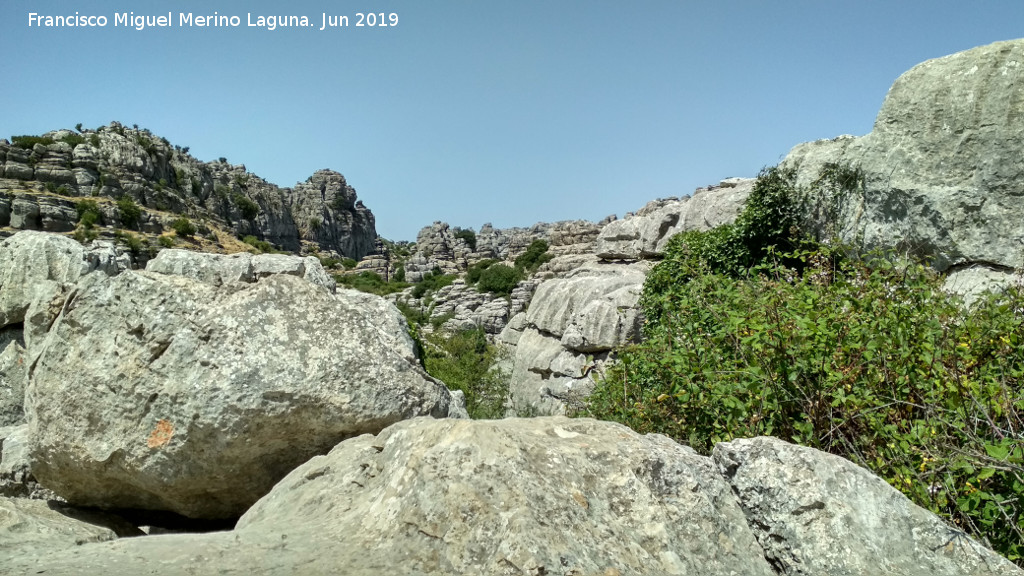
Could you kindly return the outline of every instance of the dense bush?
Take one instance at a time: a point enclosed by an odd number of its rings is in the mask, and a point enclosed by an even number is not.
[[[193,223],[186,217],[180,217],[172,222],[171,226],[177,236],[183,238],[188,238],[193,236],[197,231],[197,229]]]
[[[619,350],[619,363],[600,381],[587,403],[588,414],[622,422],[641,432],[662,432],[707,454],[716,442],[767,434],[840,455],[870,469],[919,504],[943,516],[1019,564],[1024,551],[1024,296],[1018,290],[995,296],[966,311],[959,300],[941,291],[941,280],[922,264],[888,255],[862,255],[833,241],[828,247],[815,244],[816,236],[835,222],[834,193],[850,193],[858,184],[857,173],[828,166],[811,191],[797,190],[790,174],[773,169],[763,172],[743,213],[732,226],[676,236],[646,282],[640,303],[646,320],[643,343]],[[806,203],[824,189],[825,202]],[[784,255],[776,251],[804,247]],[[808,209],[803,217],[793,207]]]
[[[497,368],[500,351],[494,346],[489,344],[483,329],[474,329],[451,334],[433,333],[424,338],[424,365],[430,375],[443,381],[449,389],[462,391],[465,395],[468,412],[471,418],[495,419],[504,416],[504,402],[508,393],[509,375]]]
[[[81,200],[75,203],[76,211],[78,215],[78,223],[86,230],[91,230],[96,224],[101,222],[102,216],[97,202],[92,200]]]
[[[498,263],[500,261],[493,259],[484,259],[468,267],[465,276],[465,281],[467,285],[472,285],[479,281],[482,272],[491,266]]]
[[[244,219],[249,220],[256,218],[260,210],[259,204],[240,193],[235,193],[233,196],[233,201],[241,213]]]
[[[454,275],[448,275],[442,274],[438,268],[433,271],[429,272],[424,275],[421,281],[415,284],[412,294],[414,298],[421,298],[428,292],[435,291],[441,288],[452,284],[457,277]]]
[[[364,271],[357,274],[336,275],[335,278],[339,286],[351,288],[364,292],[380,295],[384,295],[402,291],[410,285],[403,282],[386,282],[381,276],[374,272],[368,271]]]
[[[531,273],[537,270],[543,264],[551,260],[554,256],[548,252],[549,246],[545,240],[538,239],[533,241],[528,247],[526,251],[514,260],[516,268],[526,273]]]
[[[476,236],[475,232],[471,229],[459,229],[454,233],[454,237],[463,239],[467,244],[470,248],[471,251],[475,251],[477,245],[476,240]]]
[[[874,471],[919,504],[951,519],[956,525],[981,538],[1013,560],[1021,561],[1024,521],[1024,296],[1017,292],[993,298],[967,312],[941,290],[941,281],[919,264],[895,264],[885,259],[841,261],[820,253],[811,257],[803,276],[782,265],[763,268],[758,275],[739,279],[720,273],[699,274],[667,295],[645,294],[645,312],[657,306],[659,322],[647,325],[645,342],[621,351],[619,364],[589,399],[591,414],[624,422],[640,432],[663,432],[707,454],[714,443],[738,437],[772,435],[841,455]]]
[[[495,294],[508,296],[521,279],[521,275],[519,271],[509,266],[502,264],[495,264],[488,267],[481,272],[477,284],[477,289],[481,292],[489,292]]]
[[[261,253],[272,253],[276,252],[273,246],[270,242],[260,240],[256,237],[252,235],[247,235],[242,238],[242,242],[251,246]]]
[[[41,144],[45,146],[53,144],[54,142],[53,138],[27,135],[21,135],[19,136],[12,136],[11,141],[12,144],[17,147],[30,150],[37,144]]]
[[[117,205],[122,225],[128,228],[135,228],[138,226],[142,213],[141,209],[130,196],[123,196],[118,200]]]

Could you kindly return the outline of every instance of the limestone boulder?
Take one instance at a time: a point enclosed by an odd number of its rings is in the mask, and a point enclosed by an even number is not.
[[[78,284],[32,361],[34,366],[26,394],[25,411],[30,430],[32,471],[40,482],[75,505],[166,510],[197,518],[237,517],[294,467],[353,435],[376,432],[397,421],[421,415],[443,416],[464,414],[443,384],[429,377],[414,360],[413,344],[394,316],[383,321],[380,307],[366,306],[361,299],[337,295],[293,275],[276,274],[251,285],[237,282],[216,286],[184,276],[129,271],[114,277],[91,275]]]
[[[717,444],[712,456],[722,474],[730,483],[767,558],[779,574],[897,574],[909,576],[958,575],[999,575],[1022,574],[1019,569],[929,512],[915,505],[880,478],[840,457],[787,443],[775,438],[764,437]]]
[[[594,251],[598,257],[607,260],[652,258],[662,256],[669,239],[677,233],[693,230],[707,230],[735,220],[742,208],[753,187],[754,179],[731,178],[723,181],[717,186],[698,190],[690,197],[679,199],[655,200],[636,213],[621,220],[613,221],[603,227],[597,237]]]
[[[890,88],[870,134],[859,138],[846,137],[796,146],[783,163],[798,168],[800,184],[814,180],[825,163],[837,163],[859,168],[864,172],[864,187],[844,199],[840,227],[844,239],[866,248],[879,247],[906,250],[930,260],[937,270],[975,263],[1011,269],[1024,266],[1024,209],[1021,200],[1024,165],[1020,158],[1020,135],[1024,130],[1024,40],[1013,40],[984,46],[925,62],[902,74]]]
[[[398,423],[378,434],[350,439],[293,471],[241,518],[233,532],[198,536],[175,535],[117,541],[20,561],[12,566],[44,570],[50,576],[73,573],[140,574],[152,571],[186,573],[191,569],[224,574],[375,574],[450,575],[562,574],[627,575],[646,574],[773,575],[727,483],[716,472],[712,461],[662,436],[642,436],[622,426],[606,422],[552,418],[473,421],[418,419]]]
[[[179,249],[166,249],[160,251],[155,258],[146,263],[146,271],[183,276],[215,286],[236,282],[251,283],[270,276],[281,274],[299,277],[333,292],[336,288],[336,282],[324,269],[319,260],[314,257],[303,257],[280,254],[263,254],[255,255],[245,252],[228,255],[196,252]]]
[[[73,283],[90,270],[83,247],[72,239],[57,235],[31,231],[23,231],[0,242],[0,328],[24,322],[30,306],[36,301],[49,299],[62,290],[65,285]]]
[[[116,532],[110,528],[75,518],[74,513],[59,503],[52,503],[42,500],[0,497],[0,566],[8,566],[20,558],[33,555],[46,555],[58,550],[78,547],[87,543],[108,541],[117,538]]]

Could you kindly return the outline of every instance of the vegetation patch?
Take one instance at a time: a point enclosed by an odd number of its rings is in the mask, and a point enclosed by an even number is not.
[[[853,247],[818,243],[816,236],[834,215],[827,214],[833,193],[847,193],[859,186],[854,172],[834,169],[807,191],[797,189],[790,174],[773,169],[763,172],[745,209],[734,225],[676,237],[646,282],[640,303],[646,320],[643,343],[618,350],[618,364],[599,382],[584,411],[592,416],[623,422],[638,431],[664,433],[707,454],[716,442],[767,434],[840,455],[873,471],[920,505],[937,513],[1019,564],[1024,554],[1024,294],[1016,290],[992,296],[966,311],[959,299],[941,291],[941,279],[922,263],[890,254],[860,254]],[[809,199],[822,209],[797,212]]]
[[[543,264],[553,259],[553,255],[548,252],[549,246],[545,240],[540,239],[532,241],[526,251],[514,260],[516,268],[526,274],[533,273]]]
[[[404,290],[409,284],[402,282],[387,282],[377,273],[370,271],[364,271],[357,274],[344,274],[334,275],[338,285],[382,296]]]
[[[423,341],[425,368],[430,375],[442,381],[452,390],[461,390],[465,395],[468,414],[475,419],[495,419],[504,416],[504,405],[508,392],[509,374],[499,369],[498,363],[501,358],[499,350],[487,341],[485,332],[480,328],[448,334],[436,332],[425,337]]]

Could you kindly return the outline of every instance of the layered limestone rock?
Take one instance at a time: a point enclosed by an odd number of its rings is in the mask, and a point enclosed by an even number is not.
[[[860,168],[864,174],[864,188],[845,199],[840,229],[845,240],[867,247],[896,248],[927,258],[939,272],[954,266],[985,265],[999,271],[1024,267],[1024,214],[1019,196],[1024,192],[1024,164],[1020,159],[1020,135],[1024,129],[1024,39],[992,44],[922,63],[899,77],[890,89],[870,134],[859,138],[845,137],[795,146],[783,163],[799,168],[799,183],[811,182],[827,162]]]
[[[641,319],[636,305],[649,267],[647,263],[629,264],[595,264],[574,270],[563,278],[556,278],[540,283],[525,316],[509,324],[499,340],[515,345],[514,362],[510,390],[510,406],[513,413],[562,413],[566,404],[584,398],[593,387],[593,378],[602,371],[611,349],[638,338]]]
[[[278,254],[261,254],[239,253],[227,255],[194,252],[180,249],[168,249],[160,251],[157,256],[147,263],[146,271],[183,276],[218,287],[233,282],[252,283],[267,277],[280,274],[295,276],[334,292],[336,288],[336,282],[324,269],[319,260],[314,257],[302,257]]]
[[[473,264],[485,259],[495,259],[511,263],[519,256],[536,240],[546,240],[552,255],[589,254],[601,228],[610,218],[597,224],[582,220],[551,223],[539,223],[530,228],[495,229],[491,224],[485,224],[475,236],[475,246],[471,246],[464,238],[456,237],[460,229],[453,229],[445,222],[436,222],[418,232],[415,252],[406,264],[406,280],[413,282],[421,280],[423,275],[436,269],[446,274],[456,274],[464,271]]]
[[[251,284],[230,281],[219,286],[184,275],[126,272],[114,277],[91,275],[79,282],[34,356],[24,410],[30,427],[32,471],[41,482],[72,503],[91,506],[169,510],[195,518],[235,517],[251,505],[292,468],[350,436],[377,431],[397,421],[420,415],[444,416],[464,414],[464,409],[442,384],[427,376],[416,362],[414,346],[396,309],[379,298],[342,291],[335,295],[323,287],[288,274],[276,274]]]
[[[340,173],[328,170],[319,170],[303,183],[298,184],[288,193],[291,215],[302,233],[302,238],[317,243],[322,249],[335,251],[342,255],[358,260],[374,251],[376,241],[375,220],[373,215],[356,196],[356,192]]]
[[[632,260],[646,258],[660,258],[669,239],[677,233],[693,230],[706,230],[735,221],[752,189],[755,179],[732,178],[724,180],[717,186],[697,190],[691,197],[652,201],[636,213],[627,215],[624,219],[611,222],[602,228],[596,240],[594,251],[599,258],[607,260]]]
[[[947,527],[869,473],[837,457],[766,438],[720,445],[711,459],[659,435],[642,436],[618,424],[582,419],[546,418],[473,421],[418,419],[395,424],[378,434],[351,438],[294,470],[241,518],[232,532],[125,539],[15,557],[7,565],[12,573],[81,574],[215,573],[222,574],[571,574],[631,575],[648,574],[771,575],[788,574],[1018,575],[1022,572],[981,545]]]
[[[1017,574],[1021,571],[933,514],[913,504],[902,494],[880,478],[842,458],[784,442],[775,438],[762,437],[717,444],[712,457],[735,492],[767,559],[779,574],[899,574],[904,575]]]
[[[250,235],[288,251],[299,252],[303,241],[315,243],[318,250],[336,252],[358,260],[371,251],[376,235],[373,214],[355,198],[355,192],[337,172],[322,170],[293,188],[281,188],[247,171],[244,165],[232,165],[223,158],[215,162],[202,162],[189,155],[187,148],[178,147],[144,129],[126,127],[116,122],[91,131],[56,130],[31,139],[0,140],[0,225],[20,230],[73,231],[79,218],[74,205],[79,197],[87,197],[101,204],[101,225],[132,227],[148,233],[159,233],[180,215],[214,223],[240,237]],[[112,200],[129,197],[143,209],[138,223],[125,226]]]

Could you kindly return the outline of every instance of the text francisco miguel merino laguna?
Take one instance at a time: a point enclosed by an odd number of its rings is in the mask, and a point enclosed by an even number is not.
[[[196,15],[189,13],[180,12],[176,19],[171,11],[160,15],[137,15],[133,12],[114,13],[112,18],[102,15],[84,15],[76,12],[72,15],[47,15],[35,13],[28,13],[28,27],[106,27],[111,24],[115,27],[133,28],[140,31],[148,28],[171,27],[211,28],[216,27],[239,27],[243,25],[243,19],[236,15],[221,15],[215,11],[212,15]],[[306,16],[290,15],[255,15],[248,12],[244,21],[246,26],[268,30],[274,30],[280,28],[312,28],[323,30],[329,28],[353,26],[360,27],[390,27],[398,25],[398,13],[365,13],[359,12],[352,15],[331,15],[324,12],[321,17],[312,21]]]

